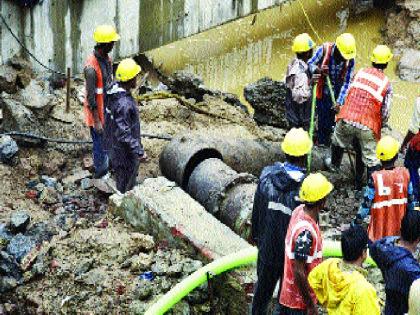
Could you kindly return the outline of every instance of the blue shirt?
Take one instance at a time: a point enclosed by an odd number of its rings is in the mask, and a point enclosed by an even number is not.
[[[353,59],[339,63],[336,62],[333,56],[336,46],[334,43],[331,53],[331,57],[329,61],[329,76],[333,85],[335,92],[339,94],[337,101],[340,105],[344,105],[345,98],[348,92],[355,67],[355,60]],[[308,62],[309,68],[312,73],[314,73],[317,67],[321,65],[324,58],[324,45],[320,45],[317,49],[314,55]],[[343,70],[347,63],[348,63],[346,72],[344,78],[344,82],[341,76]],[[329,92],[328,87],[325,83],[324,88],[324,93],[329,96]],[[338,88],[341,87],[341,89]]]

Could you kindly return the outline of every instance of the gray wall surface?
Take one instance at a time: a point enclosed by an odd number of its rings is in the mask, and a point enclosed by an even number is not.
[[[114,59],[132,56],[142,52],[206,30],[224,23],[266,8],[285,2],[287,0],[45,0],[31,9],[17,7],[12,0],[0,0],[0,12],[16,34],[29,50],[44,63],[54,69],[62,72],[68,66],[72,67],[76,73],[83,69],[83,61],[94,45],[92,34],[96,25],[108,23],[115,25],[121,37],[113,52]],[[16,54],[22,52],[21,48],[0,20],[0,64]],[[40,66],[34,63],[36,70],[44,70]]]

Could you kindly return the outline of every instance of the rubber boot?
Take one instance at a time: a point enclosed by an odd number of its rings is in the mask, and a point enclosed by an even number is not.
[[[366,184],[365,178],[364,177],[366,168],[362,158],[362,151],[360,146],[359,141],[355,140],[354,142],[353,140],[353,146],[356,154],[355,167],[355,180],[354,182],[356,191],[361,191]]]
[[[341,164],[344,152],[344,149],[340,147],[335,145],[331,145],[331,157],[324,160],[325,165],[329,171],[334,172],[338,172]]]

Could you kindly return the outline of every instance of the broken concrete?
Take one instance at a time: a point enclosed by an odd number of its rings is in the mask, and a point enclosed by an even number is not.
[[[40,129],[39,128],[39,123],[32,111],[25,107],[20,101],[16,100],[9,95],[3,92],[0,97],[0,105],[3,111],[3,119],[2,128],[7,131],[17,131],[26,132]]]
[[[6,65],[0,65],[0,93],[5,92],[9,94],[13,94],[16,93],[18,89],[17,84],[17,71],[10,66]]]
[[[405,50],[399,63],[399,75],[402,80],[413,82],[420,82],[420,50],[408,49]],[[419,31],[420,33],[420,26]]]
[[[285,83],[280,81],[275,81],[268,77],[264,77],[256,82],[248,85],[244,89],[244,97],[254,109],[254,119],[258,124],[265,125],[269,125],[283,128],[287,128],[288,124],[285,118],[285,110],[286,88]]]
[[[8,164],[12,163],[14,157],[17,153],[19,148],[18,147],[17,143],[9,136],[0,136],[0,162],[6,163]]]

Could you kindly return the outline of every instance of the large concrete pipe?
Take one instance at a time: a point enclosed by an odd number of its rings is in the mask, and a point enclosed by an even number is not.
[[[186,188],[190,175],[193,170],[199,163],[208,158],[218,158],[222,160],[235,171],[241,173],[248,173],[258,177],[264,167],[278,161],[285,161],[285,156],[280,147],[280,143],[266,141],[255,139],[243,139],[215,138],[191,135],[185,135],[174,139],[166,145],[160,156],[160,167],[163,175],[169,179],[175,182],[183,188]],[[312,165],[314,169],[319,170],[323,168],[323,155],[314,149]]]
[[[187,188],[187,192],[210,212],[245,239],[249,239],[250,233],[250,224],[254,195],[257,184],[257,178],[249,174],[243,173],[238,173],[228,166],[222,160],[215,158],[210,158],[199,164],[191,174]]]

